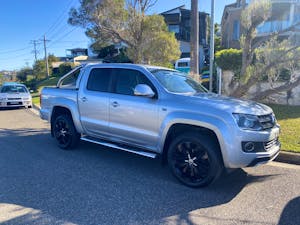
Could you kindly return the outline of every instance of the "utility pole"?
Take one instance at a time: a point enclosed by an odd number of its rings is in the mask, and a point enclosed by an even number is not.
[[[34,46],[34,50],[32,52],[34,53],[35,61],[36,63],[37,59],[37,44],[38,44],[40,43],[36,40],[32,40],[31,42]]]
[[[211,16],[210,33],[210,73],[209,86],[209,90],[212,91],[213,87],[213,73],[214,55],[214,31],[215,33],[214,24],[214,0],[211,0]]]
[[[191,48],[190,52],[191,58],[190,62],[191,64],[191,73],[198,76],[199,72],[199,21],[198,4],[198,0],[191,0],[191,37],[190,44]]]
[[[44,45],[45,59],[46,67],[47,75],[47,79],[48,79],[50,75],[49,76],[49,71],[48,58],[47,51],[46,42],[50,40],[46,40],[46,35],[44,35],[44,40],[43,38]]]

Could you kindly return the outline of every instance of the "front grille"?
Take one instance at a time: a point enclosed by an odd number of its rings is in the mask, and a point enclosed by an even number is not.
[[[271,149],[274,145],[278,145],[278,141],[279,141],[277,137],[276,139],[270,140],[272,141],[264,142],[264,148],[268,153],[269,149],[270,151]]]
[[[274,127],[276,122],[275,117],[273,114],[270,114],[266,115],[258,116],[258,119],[263,128],[263,130],[269,129]]]
[[[8,100],[21,100],[21,98],[8,98]]]

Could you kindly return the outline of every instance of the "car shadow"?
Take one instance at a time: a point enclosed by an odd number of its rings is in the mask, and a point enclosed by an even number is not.
[[[300,197],[297,197],[288,202],[288,203],[285,207],[280,217],[280,219],[278,225],[291,225],[300,224]]]
[[[57,148],[47,129],[33,129],[9,130],[1,129],[0,134],[0,205],[13,208],[8,213],[7,219],[0,224],[28,225],[37,224],[62,224],[66,223],[85,224],[160,224],[164,222],[164,218],[174,215],[178,215],[190,225],[187,214],[193,210],[215,206],[227,203],[234,199],[248,183],[263,182],[268,179],[273,179],[273,176],[253,176],[240,169],[230,174],[223,174],[219,180],[210,186],[200,189],[189,188],[179,183],[171,174],[166,166],[162,166],[161,162],[132,154],[88,143],[82,142],[75,151],[63,151]],[[27,213],[18,213],[21,209]]]

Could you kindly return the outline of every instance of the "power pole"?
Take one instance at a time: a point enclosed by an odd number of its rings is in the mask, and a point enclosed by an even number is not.
[[[50,75],[49,76],[49,71],[48,58],[47,51],[46,42],[50,40],[46,40],[46,35],[44,35],[44,40],[43,38],[44,45],[45,59],[46,67],[47,75],[47,79],[48,79]]]
[[[191,65],[191,73],[197,75],[199,74],[199,21],[198,4],[198,0],[191,0],[191,38],[190,43],[191,49],[190,53],[191,55],[191,61],[190,59]]]
[[[214,55],[214,31],[215,33],[214,26],[214,0],[211,0],[211,16],[210,33],[210,73],[209,86],[209,90],[212,91],[213,87],[213,73]]]
[[[32,40],[31,42],[34,46],[34,50],[32,52],[34,53],[35,61],[36,63],[37,59],[37,44],[38,44],[40,43],[36,40]]]

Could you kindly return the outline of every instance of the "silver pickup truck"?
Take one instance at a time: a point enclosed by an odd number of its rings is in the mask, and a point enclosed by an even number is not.
[[[65,149],[72,149],[77,145],[80,139],[86,141],[107,146],[152,158],[160,156],[163,162],[167,162],[174,176],[181,182],[188,186],[197,187],[208,185],[218,177],[224,169],[248,167],[253,166],[271,161],[279,154],[280,148],[279,136],[280,128],[270,107],[254,102],[231,98],[210,93],[200,84],[188,76],[175,70],[159,67],[129,64],[89,64],[75,69],[61,78],[58,83],[56,88],[44,88],[41,93],[41,107],[40,114],[41,118],[50,122],[51,126],[51,133],[60,148]]]

